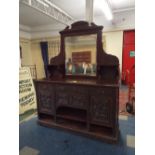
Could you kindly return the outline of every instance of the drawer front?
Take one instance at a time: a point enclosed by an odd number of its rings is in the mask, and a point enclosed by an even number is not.
[[[112,126],[114,121],[115,121],[115,117],[116,101],[116,92],[114,88],[97,88],[97,90],[95,89],[92,91],[95,93],[91,93],[90,98],[90,102],[91,108],[90,106],[91,120],[92,122],[101,124],[109,126]]]
[[[38,109],[41,112],[50,113],[48,114],[53,114],[54,110],[54,87],[52,85],[45,83],[38,83],[36,88],[37,93]]]

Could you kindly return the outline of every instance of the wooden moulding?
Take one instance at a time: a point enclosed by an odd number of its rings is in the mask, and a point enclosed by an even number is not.
[[[100,140],[104,142],[115,144],[118,142],[119,130],[116,130],[116,133],[114,134],[111,133],[111,134],[106,131],[107,129],[104,131],[103,129],[105,128],[102,128],[102,133],[100,128],[100,132],[97,132],[97,130],[94,126],[94,128],[93,132],[87,130],[86,125],[86,124],[81,125],[80,127],[76,121],[75,125],[71,124],[70,123],[72,122],[69,122],[69,124],[65,123],[64,119],[60,124],[59,121],[55,123],[53,119],[53,122],[51,119],[43,120],[39,119],[38,122],[38,124],[43,126],[57,129],[63,130],[77,134],[79,134],[81,136],[86,136],[86,137],[95,139]],[[94,131],[96,130],[96,132]]]

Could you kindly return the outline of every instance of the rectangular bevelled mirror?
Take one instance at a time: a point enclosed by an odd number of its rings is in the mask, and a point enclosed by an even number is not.
[[[97,35],[95,34],[91,35],[73,36],[65,37],[65,65],[66,75],[83,75],[92,76],[96,76],[96,65],[97,67],[96,58],[96,45]]]

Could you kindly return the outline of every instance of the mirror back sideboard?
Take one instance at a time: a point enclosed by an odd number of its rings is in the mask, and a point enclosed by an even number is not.
[[[118,119],[119,95],[119,61],[117,57],[106,53],[102,46],[102,26],[98,26],[93,23],[89,24],[88,22],[82,21],[72,23],[71,27],[67,27],[62,31],[60,32],[61,38],[61,42],[60,53],[55,57],[50,59],[50,63],[48,66],[49,77],[45,79],[36,80],[35,82],[37,98],[38,114],[38,123],[45,126],[49,127],[60,128],[68,131],[82,134],[90,137],[99,139],[103,140],[107,142],[117,142],[119,130]],[[96,35],[96,73],[92,76],[89,74],[68,74],[66,70],[66,50],[65,46],[67,46],[65,40],[68,36],[73,43],[72,37],[81,36],[85,36],[87,35]],[[77,60],[73,62],[82,63],[79,61],[83,61],[86,59]],[[87,63],[92,62],[89,59]]]

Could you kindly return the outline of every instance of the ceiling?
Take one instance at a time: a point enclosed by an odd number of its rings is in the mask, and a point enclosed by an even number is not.
[[[58,23],[57,21],[46,15],[30,7],[20,3],[19,8],[19,24],[31,27],[54,24]],[[85,18],[85,0],[51,0],[53,3],[66,12],[70,15],[76,20],[84,20]],[[123,10],[127,11],[135,8],[135,0],[108,0],[113,12],[114,12],[114,17],[118,15],[115,15],[115,14],[123,11]],[[97,18],[98,17],[104,17],[101,19],[105,22],[104,23],[106,22],[106,18],[105,18],[103,13],[102,10],[101,10],[94,5],[94,22]]]
[[[44,25],[54,24],[55,22],[55,20],[54,20],[50,17],[30,7],[26,5],[20,4],[19,7],[19,24],[31,27],[39,26]]]
[[[135,6],[135,0],[108,0],[112,8],[112,10],[126,9],[134,8]]]
[[[57,36],[59,35],[59,31],[65,28],[66,24],[62,24],[62,22],[58,21],[51,17],[33,8],[32,7],[22,3],[19,3],[19,30],[20,37],[25,38],[43,38],[53,36]],[[104,32],[109,31],[126,30],[135,28],[135,0],[106,0],[108,1],[110,6],[113,13],[113,20],[107,20],[102,10],[96,6],[96,1],[101,1],[99,0],[94,0],[93,13],[93,21],[95,24],[104,26]],[[74,19],[68,23],[67,22],[67,25],[80,20],[86,20],[85,16],[86,12],[86,0],[48,0],[50,1],[66,13]],[[39,1],[47,1],[45,0],[36,0]]]

